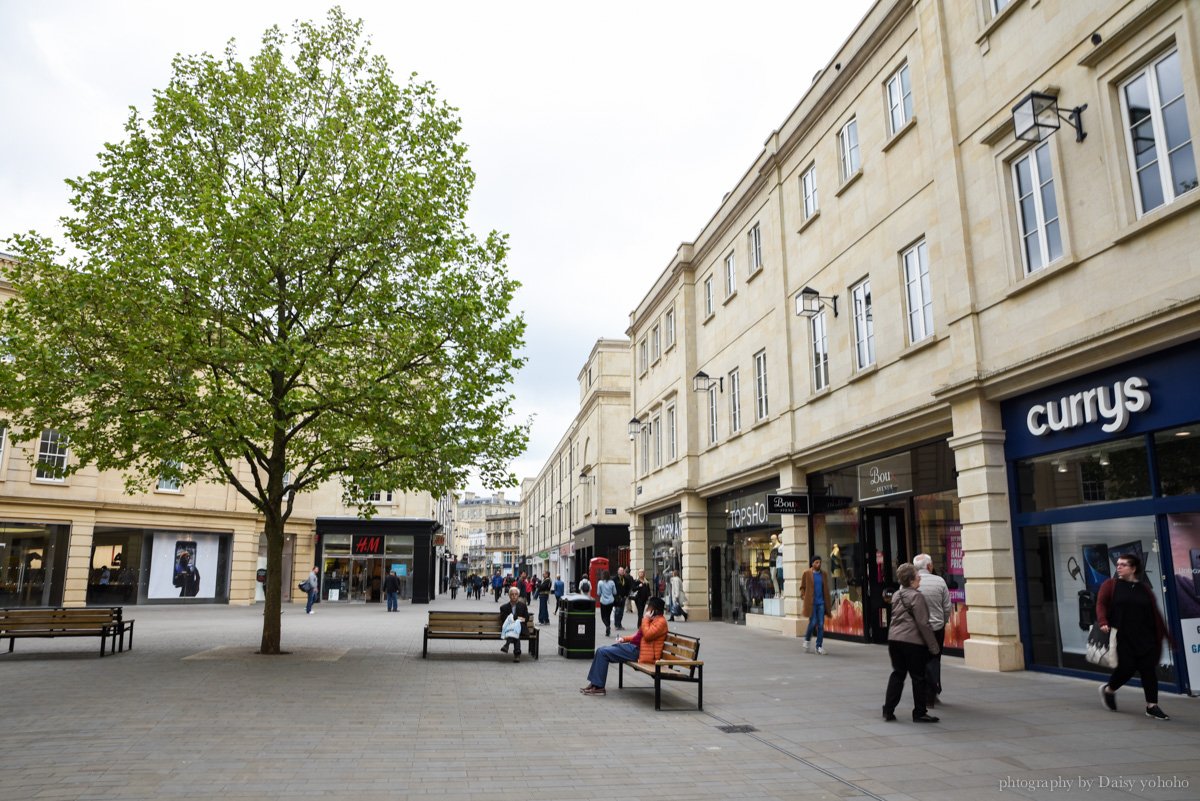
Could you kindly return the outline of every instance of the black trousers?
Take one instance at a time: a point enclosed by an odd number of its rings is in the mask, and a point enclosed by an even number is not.
[[[1136,673],[1141,679],[1146,702],[1150,704],[1158,704],[1158,694],[1157,662],[1160,651],[1157,645],[1155,649],[1139,653],[1131,649],[1122,649],[1119,634],[1118,637],[1118,664],[1109,678],[1108,687],[1113,693],[1126,683]]]
[[[929,656],[926,668],[926,678],[928,698],[932,701],[941,693],[941,652],[944,646],[945,634],[945,628],[933,630],[939,647],[939,654]]]
[[[917,718],[927,714],[927,696],[925,668],[930,655],[927,646],[903,642],[888,642],[890,660],[893,668],[889,677],[884,707],[892,714],[901,700],[906,675],[911,678],[914,705],[912,717]]]

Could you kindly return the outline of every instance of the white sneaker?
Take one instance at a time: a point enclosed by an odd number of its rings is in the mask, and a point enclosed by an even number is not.
[[[806,640],[804,643],[804,653],[810,653],[812,644],[810,640]]]
[[[828,652],[822,647],[820,646],[816,648],[816,653],[820,655],[824,655]]]

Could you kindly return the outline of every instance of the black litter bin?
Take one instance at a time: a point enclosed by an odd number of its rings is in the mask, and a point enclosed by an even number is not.
[[[559,627],[558,650],[559,655],[569,659],[592,659],[595,649],[595,601],[590,596],[582,594],[571,594],[565,596],[559,611]]]

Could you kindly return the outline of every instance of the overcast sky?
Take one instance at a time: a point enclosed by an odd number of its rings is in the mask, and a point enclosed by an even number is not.
[[[518,416],[534,418],[528,452],[511,466],[518,478],[535,475],[579,408],[576,375],[598,337],[623,337],[632,311],[683,241],[692,241],[808,87],[865,14],[871,0],[610,1],[606,3],[493,1],[344,2],[346,13],[365,20],[367,33],[400,80],[413,71],[436,85],[442,97],[460,110],[476,184],[468,223],[481,235],[492,228],[510,235],[509,272],[523,284],[516,303],[527,319],[527,364],[515,386]],[[119,141],[129,105],[148,113],[153,90],[166,85],[175,53],[220,52],[233,37],[243,57],[257,51],[263,29],[301,19],[322,19],[332,2],[254,0],[191,2],[91,0],[0,0],[0,239],[29,228],[58,237],[57,218],[68,211],[65,179],[90,171],[104,142]]]

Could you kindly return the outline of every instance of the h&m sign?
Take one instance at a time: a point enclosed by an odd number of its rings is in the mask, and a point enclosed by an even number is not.
[[[354,535],[352,543],[352,554],[359,555],[382,556],[384,552],[384,537],[381,535]]]

